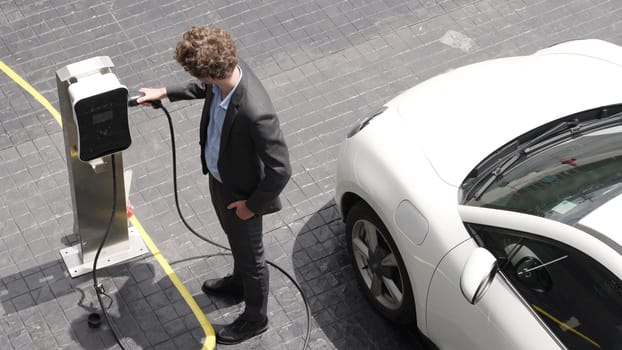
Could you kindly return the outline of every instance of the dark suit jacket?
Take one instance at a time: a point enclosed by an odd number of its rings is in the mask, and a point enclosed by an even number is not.
[[[270,213],[280,210],[282,206],[278,197],[291,176],[291,169],[288,152],[275,110],[265,89],[259,80],[245,63],[241,61],[242,77],[231,99],[223,124],[218,164],[218,170],[224,186],[231,195],[230,201],[245,200],[248,208],[258,215]],[[205,159],[205,146],[207,142],[207,130],[210,117],[210,107],[213,95],[211,85],[195,82],[185,86],[167,87],[168,99],[172,101],[204,98],[199,137],[201,152],[202,172],[207,175],[208,171]]]

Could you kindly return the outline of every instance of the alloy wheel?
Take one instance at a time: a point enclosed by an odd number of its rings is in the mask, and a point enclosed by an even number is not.
[[[399,269],[399,265],[395,256],[381,230],[371,222],[364,219],[355,222],[352,232],[352,247],[357,269],[359,274],[363,279],[372,296],[381,304],[388,309],[395,310],[401,306],[404,298],[404,286]]]

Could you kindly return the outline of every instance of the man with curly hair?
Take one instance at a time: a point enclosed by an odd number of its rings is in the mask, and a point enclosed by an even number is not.
[[[217,332],[217,342],[223,344],[236,344],[266,331],[268,326],[267,309],[269,274],[264,255],[262,236],[262,216],[282,209],[279,195],[292,175],[288,150],[272,103],[264,87],[248,66],[238,58],[234,41],[228,33],[214,26],[197,26],[189,29],[177,44],[175,58],[199,82],[192,82],[184,86],[171,86],[159,88],[140,88],[144,95],[137,102],[144,104],[167,97],[171,101],[197,99],[205,99],[199,130],[202,171],[208,176],[211,199],[220,223],[228,239],[234,260],[233,273],[223,278],[204,281],[201,289],[207,294],[229,295],[241,298],[245,301],[245,310],[235,321]]]

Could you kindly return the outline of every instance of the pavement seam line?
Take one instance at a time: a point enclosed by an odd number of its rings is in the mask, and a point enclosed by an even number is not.
[[[130,219],[130,221],[140,234],[144,242],[165,272],[167,276],[175,286],[190,308],[204,331],[206,337],[202,349],[215,349],[215,331],[211,324],[186,287],[176,274],[141,224],[135,214]],[[49,101],[19,75],[2,61],[0,59],[0,70],[4,73],[27,92],[31,94],[56,120],[62,129],[62,121],[60,113],[51,105]]]

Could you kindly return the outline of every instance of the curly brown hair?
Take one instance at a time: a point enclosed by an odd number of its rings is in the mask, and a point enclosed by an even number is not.
[[[183,35],[183,39],[177,43],[175,55],[175,59],[183,66],[185,70],[195,77],[200,78],[225,79],[230,76],[238,63],[237,50],[233,39],[230,34],[219,28],[209,25],[203,26],[194,26],[187,30]]]

